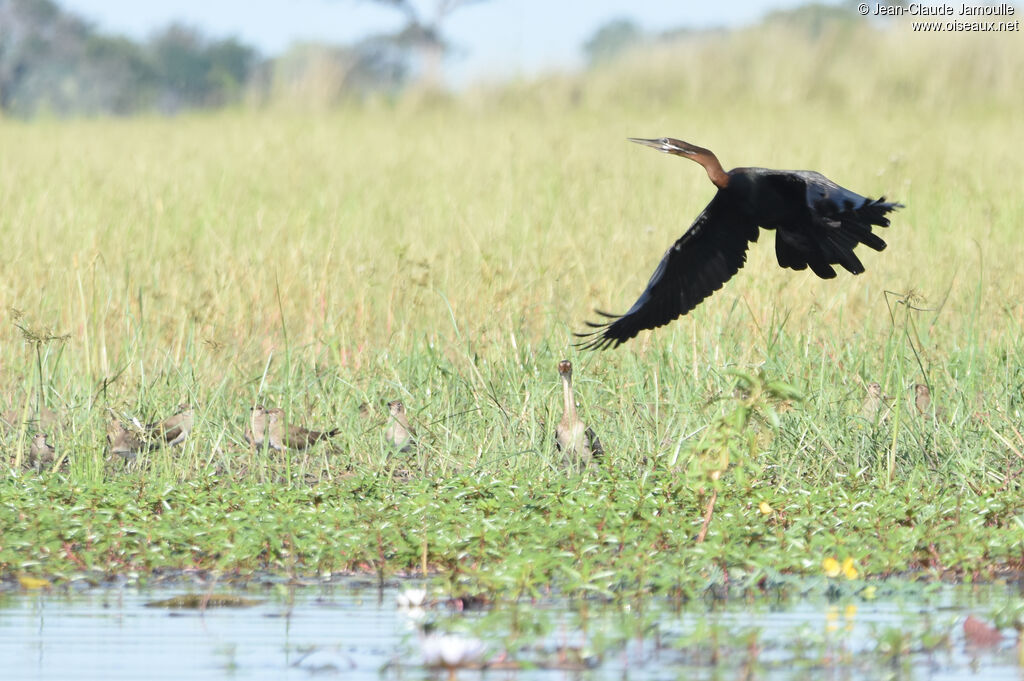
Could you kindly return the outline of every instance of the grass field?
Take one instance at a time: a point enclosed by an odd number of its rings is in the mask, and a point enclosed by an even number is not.
[[[652,554],[673,555],[658,573],[707,578],[709,566],[817,572],[825,555],[854,556],[869,575],[919,568],[982,575],[1021,565],[1024,378],[1024,293],[1018,230],[1024,219],[1020,76],[1024,55],[1018,36],[919,36],[899,27],[842,29],[813,39],[779,27],[639,54],[582,77],[560,76],[446,97],[415,95],[319,113],[288,107],[164,118],[0,123],[0,229],[8,255],[0,261],[0,407],[19,421],[0,433],[7,472],[0,486],[0,572],[142,571],[163,567],[294,571],[439,569],[449,577],[507,555],[561,554],[563,564],[509,580],[578,575],[581,564],[647,585]],[[867,273],[824,281],[775,266],[771,233],[764,233],[738,277],[686,318],[610,353],[577,352],[570,342],[595,307],[623,312],[636,298],[663,252],[714,194],[698,166],[628,144],[626,136],[678,136],[713,149],[726,165],[816,169],[857,192],[901,201],[883,253],[863,253]],[[187,400],[196,404],[197,427],[181,449],[151,451],[130,468],[107,460],[104,407],[149,422]],[[560,416],[556,361],[573,359],[580,407],[610,452],[606,470],[568,477],[555,464],[552,429]],[[305,454],[252,452],[241,435],[254,402],[284,407],[294,422],[342,429],[332,443]],[[692,550],[710,484],[692,473],[705,435],[718,428],[743,465],[717,482],[721,496],[705,549]],[[725,416],[743,408],[733,369],[792,384],[804,400],[758,402],[760,413],[780,412],[777,429],[755,419],[747,430],[722,427]],[[37,475],[22,468],[39,399],[62,419],[52,436],[67,469]],[[394,454],[384,440],[385,402],[404,400],[421,443],[413,454]],[[880,424],[859,416],[867,382],[896,397],[892,417]],[[931,386],[936,418],[921,418],[910,401],[915,382]],[[244,541],[207,530],[233,515]],[[409,483],[391,478],[396,469],[410,470]]]

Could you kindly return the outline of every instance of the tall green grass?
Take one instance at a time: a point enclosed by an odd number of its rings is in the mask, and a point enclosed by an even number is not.
[[[941,476],[956,485],[1017,484],[1019,473],[1024,311],[1018,228],[1024,219],[1020,76],[1024,53],[1016,37],[916,35],[907,26],[839,28],[810,39],[792,28],[774,25],[634,54],[595,73],[478,89],[447,98],[416,96],[317,113],[269,109],[164,118],[0,122],[0,228],[7,256],[0,260],[0,406],[32,414],[38,398],[64,418],[55,440],[75,481],[119,474],[105,461],[104,406],[148,420],[168,415],[182,399],[198,404],[196,431],[180,451],[151,453],[135,474],[173,481],[215,471],[246,479],[299,481],[405,468],[440,476],[467,470],[528,474],[553,468],[552,435],[558,407],[556,360],[573,358],[583,415],[596,427],[615,464],[627,472],[684,459],[695,435],[731,404],[734,382],[727,368],[754,368],[799,387],[807,399],[785,414],[778,435],[761,443],[774,479],[802,484],[844,476],[889,481],[898,476]],[[777,268],[769,232],[752,248],[746,268],[690,316],[611,353],[579,353],[570,344],[594,306],[623,312],[640,292],[662,253],[707,203],[714,191],[699,167],[628,144],[625,137],[673,135],[714,149],[726,165],[816,169],[857,192],[901,201],[883,253],[864,253],[866,274],[827,281]],[[280,404],[306,425],[341,427],[333,446],[275,460],[247,451],[241,437],[249,404]],[[384,402],[405,400],[422,444],[411,462],[392,454],[383,439]],[[883,425],[856,416],[870,380],[896,397],[897,412]],[[908,401],[915,382],[930,384],[944,419],[921,420]],[[12,468],[25,453],[31,426],[2,432],[5,461]],[[373,407],[369,421],[357,413],[364,401]]]

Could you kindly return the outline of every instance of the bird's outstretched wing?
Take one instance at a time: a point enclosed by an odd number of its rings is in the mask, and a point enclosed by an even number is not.
[[[690,227],[665,254],[640,297],[624,315],[618,316],[596,311],[611,320],[603,323],[586,322],[594,331],[574,335],[584,339],[578,344],[586,349],[614,348],[634,337],[642,330],[660,327],[689,312],[731,278],[744,265],[748,243],[758,240],[758,228],[752,217],[745,214],[720,190]]]
[[[853,251],[858,244],[863,244],[876,251],[882,251],[887,243],[871,230],[873,226],[887,227],[890,223],[885,214],[903,205],[885,201],[884,197],[874,200],[862,196],[838,185],[823,175],[813,171],[795,171],[797,172],[765,174],[765,179],[774,184],[780,194],[795,194],[794,201],[804,200],[808,212],[777,225],[776,254],[780,267],[802,270],[809,266],[819,277],[828,279],[837,276],[832,265],[840,265],[853,274],[863,273],[864,266]]]

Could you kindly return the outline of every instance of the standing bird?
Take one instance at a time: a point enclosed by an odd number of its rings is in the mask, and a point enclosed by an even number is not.
[[[875,422],[882,423],[886,420],[892,408],[893,398],[883,394],[881,386],[878,382],[871,382],[866,386],[867,394],[861,408],[861,416],[866,420],[873,423]]]
[[[285,413],[283,409],[275,408],[265,411],[267,426],[267,433],[270,447],[278,452],[284,449],[304,450],[321,440],[330,438],[337,434],[337,429],[329,431],[313,431],[301,426],[288,424],[285,423]]]
[[[164,444],[168,446],[174,446],[182,443],[188,436],[193,426],[194,416],[193,408],[187,404],[180,404],[176,413],[164,421],[150,425],[149,429],[151,439],[154,444]]]
[[[935,419],[939,421],[944,421],[946,416],[946,410],[941,404],[937,405],[933,405],[932,395],[929,388],[926,384],[917,383],[914,386],[915,395],[914,406],[920,417],[924,420],[928,420]]]
[[[258,404],[250,408],[250,418],[245,430],[244,436],[247,442],[254,448],[259,449],[265,444],[268,424],[266,411],[262,405]]]
[[[110,453],[126,460],[134,460],[139,452],[144,448],[144,443],[136,430],[126,428],[115,414],[111,411],[111,419],[108,424],[106,432]]]
[[[55,448],[48,442],[46,433],[39,432],[35,435],[30,445],[29,453],[29,457],[26,463],[37,471],[52,465],[55,460]]]
[[[636,336],[642,330],[660,327],[689,312],[731,278],[745,263],[748,243],[758,240],[759,227],[776,230],[775,252],[780,267],[803,271],[808,267],[822,279],[836,277],[835,264],[857,275],[865,269],[853,250],[859,243],[881,252],[887,244],[872,231],[872,226],[889,226],[887,213],[903,205],[879,199],[871,200],[846,189],[815,171],[784,171],[752,167],[725,171],[716,156],[709,150],[673,138],[647,139],[629,138],[634,142],[701,163],[718,191],[688,230],[668,249],[641,296],[625,314],[620,316],[596,311],[611,321],[602,323],[586,322],[594,331],[575,335],[585,339],[580,345],[588,349],[614,348]]]
[[[931,418],[931,395],[928,386],[924,384],[918,383],[914,385],[915,397],[915,407],[918,413],[923,419],[927,419]]]
[[[571,467],[585,468],[595,458],[600,458],[604,453],[603,447],[592,428],[587,427],[578,416],[572,384],[572,363],[568,360],[563,360],[558,363],[558,372],[562,381],[563,393],[563,416],[555,431],[556,446],[563,454],[564,462]]]
[[[389,422],[385,432],[385,438],[398,452],[408,452],[415,444],[410,424],[408,420],[405,406],[403,402],[396,400],[388,403],[389,415]]]

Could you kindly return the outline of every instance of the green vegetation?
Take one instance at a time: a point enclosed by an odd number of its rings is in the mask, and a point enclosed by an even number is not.
[[[1019,274],[1019,227],[1024,218],[1020,88],[1024,51],[1015,36],[922,36],[899,24],[883,32],[859,25],[809,38],[782,23],[704,43],[700,37],[614,62],[578,79],[555,78],[447,98],[421,95],[309,115],[281,111],[120,120],[0,122],[0,227],[7,255],[0,263],[0,404],[18,423],[0,430],[6,473],[0,484],[0,573],[72,576],[197,567],[230,573],[368,571],[384,576],[427,567],[461,588],[517,594],[540,590],[550,580],[571,591],[609,593],[629,585],[685,593],[727,574],[732,581],[784,572],[820,575],[824,558],[854,559],[861,578],[912,571],[989,578],[1022,564],[1024,280]],[[627,144],[625,136],[678,136],[714,149],[725,164],[813,168],[862,193],[905,202],[885,235],[889,250],[864,255],[867,273],[826,281],[776,268],[770,233],[752,249],[746,269],[690,316],[611,353],[577,353],[570,338],[596,306],[621,312],[633,301],[665,248],[709,200],[713,190],[699,167]],[[148,422],[171,414],[183,399],[196,403],[196,427],[182,448],[146,452],[132,465],[106,460],[105,406]],[[572,358],[582,417],[598,431],[609,457],[601,469],[570,477],[555,466],[552,431],[560,415],[556,361]],[[252,452],[241,437],[250,404],[280,406],[309,428],[339,427],[340,435],[306,453]],[[39,401],[62,420],[50,436],[67,468],[38,474],[23,469]],[[385,402],[404,401],[420,446],[409,454],[392,453],[384,439]],[[803,400],[737,388],[737,371],[794,386]],[[897,399],[884,420],[861,413],[868,382]],[[922,416],[911,401],[915,382],[930,385],[933,403]],[[706,542],[694,543],[713,491],[718,497]],[[715,447],[735,465],[713,481]]]
[[[164,486],[136,479],[77,486],[30,479],[20,484],[5,483],[2,516],[4,539],[0,559],[9,571],[44,572],[56,578],[100,580],[113,573],[138,578],[166,568],[214,570],[228,577],[254,577],[265,571],[307,578],[354,571],[386,578],[418,570],[424,559],[453,594],[529,597],[548,594],[551,583],[569,594],[629,598],[637,589],[694,598],[710,584],[757,592],[789,573],[820,575],[824,589],[823,557],[852,558],[864,576],[884,576],[925,569],[924,576],[936,578],[955,574],[985,580],[1002,575],[1002,567],[1020,560],[1019,527],[1015,527],[1013,502],[998,493],[955,495],[923,474],[889,487],[863,482],[797,487],[760,483],[747,490],[726,487],[704,544],[695,545],[704,500],[679,477],[660,471],[630,475],[615,469],[567,481],[560,475],[542,473],[527,479],[506,473],[473,473],[397,484],[382,476],[351,476],[311,488],[278,484],[230,483],[215,476]],[[865,583],[838,576],[832,588],[857,593]],[[773,512],[762,514],[758,502],[767,501]]]

